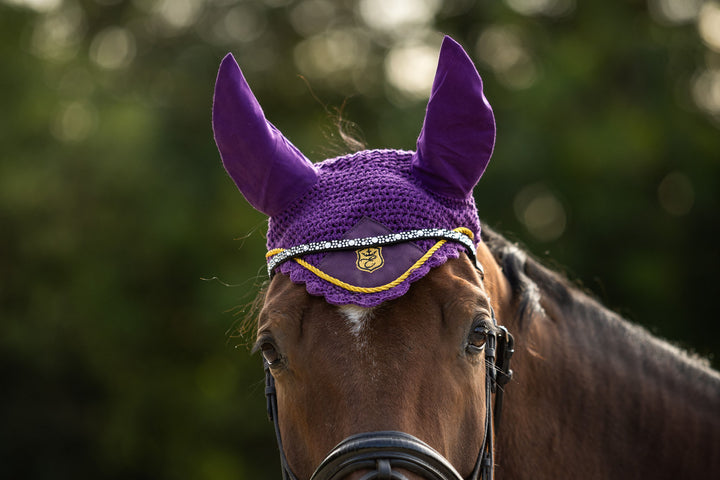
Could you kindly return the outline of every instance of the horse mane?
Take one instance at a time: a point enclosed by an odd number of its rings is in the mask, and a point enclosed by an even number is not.
[[[567,321],[583,321],[583,330],[592,329],[599,338],[623,338],[630,342],[642,357],[657,359],[664,368],[671,367],[684,374],[694,374],[699,378],[705,378],[704,374],[708,374],[720,382],[720,374],[712,369],[708,360],[653,335],[644,328],[621,317],[604,306],[587,291],[573,284],[567,277],[545,267],[536,259],[524,250],[484,224],[482,232],[482,238],[500,266],[510,285],[518,307],[519,325],[521,329],[539,316],[549,316],[543,305],[545,299],[549,300],[560,310]],[[563,321],[553,317],[552,321]]]

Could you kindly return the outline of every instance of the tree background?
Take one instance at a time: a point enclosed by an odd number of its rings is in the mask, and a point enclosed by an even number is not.
[[[210,112],[215,73],[223,55],[232,50],[270,119],[314,161],[342,153],[334,128],[336,114],[356,123],[369,147],[415,148],[443,32],[460,41],[476,62],[497,117],[498,137],[494,158],[475,194],[482,219],[597,295],[608,307],[718,364],[718,187],[720,183],[720,4],[715,0],[506,0],[502,1],[378,0],[0,0],[0,417],[0,478],[210,479],[279,478],[273,432],[265,417],[261,363],[246,348],[249,339],[232,335],[263,278],[265,219],[248,206],[223,170],[211,135]]]

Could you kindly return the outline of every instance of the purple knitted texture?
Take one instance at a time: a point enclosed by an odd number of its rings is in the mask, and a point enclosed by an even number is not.
[[[451,228],[466,227],[474,233],[476,244],[480,236],[480,224],[472,194],[463,200],[440,196],[426,190],[411,174],[411,159],[414,152],[394,150],[366,150],[354,154],[327,160],[314,165],[320,178],[314,186],[280,213],[270,218],[267,239],[267,249],[283,248],[287,249],[297,245],[326,240],[339,240],[362,218],[367,217],[383,225],[394,233],[423,228]],[[288,275],[296,283],[304,283],[309,294],[323,296],[331,304],[353,304],[363,307],[371,307],[401,296],[407,292],[411,283],[423,277],[431,269],[444,263],[450,258],[457,258],[464,249],[461,245],[449,242],[444,245],[421,267],[416,270],[402,283],[388,290],[375,293],[358,293],[349,291],[325,281],[292,260],[283,263],[277,270]],[[304,260],[315,266],[319,265],[325,254],[307,255]],[[437,241],[426,240],[415,243],[426,252]]]

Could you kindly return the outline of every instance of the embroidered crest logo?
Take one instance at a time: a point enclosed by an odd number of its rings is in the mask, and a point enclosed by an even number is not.
[[[356,265],[359,270],[366,272],[371,273],[383,267],[384,263],[384,259],[382,255],[382,247],[370,247],[356,250],[357,258]]]

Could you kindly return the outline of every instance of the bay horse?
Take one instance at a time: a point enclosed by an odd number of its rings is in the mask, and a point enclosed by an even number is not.
[[[283,479],[493,479],[720,478],[720,375],[707,365],[623,319],[487,227],[481,229],[472,195],[494,148],[495,122],[475,67],[460,45],[445,37],[417,151],[369,150],[312,165],[267,119],[230,54],[221,63],[214,96],[213,129],[224,166],[247,200],[269,217],[267,262],[271,280],[263,292],[254,350],[263,354],[269,417],[275,427]]]

